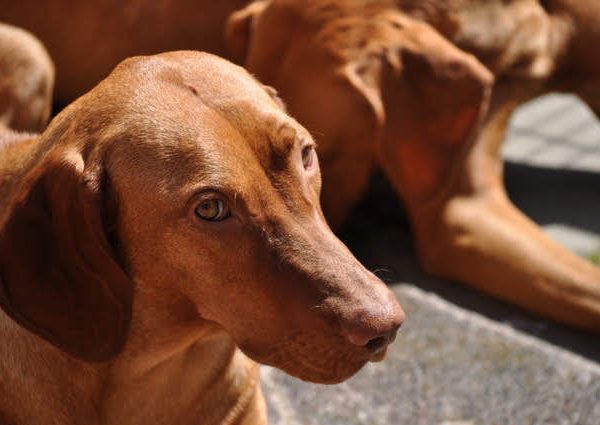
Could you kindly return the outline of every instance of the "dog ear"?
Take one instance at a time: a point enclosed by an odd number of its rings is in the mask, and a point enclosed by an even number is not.
[[[226,24],[225,35],[230,52],[236,63],[244,63],[247,56],[253,25],[257,16],[261,14],[270,2],[270,0],[259,0],[254,1],[244,8],[232,13],[228,19]]]
[[[114,245],[111,211],[112,202],[108,178],[99,159],[85,162],[80,152],[72,151],[59,154],[51,152],[40,165],[36,166],[25,176],[22,186],[9,209],[0,232],[0,307],[20,325],[74,356],[87,361],[105,361],[114,357],[121,349],[126,338],[131,312],[133,284],[120,264]]]
[[[437,143],[447,145],[456,145],[467,139],[472,129],[488,109],[491,89],[494,79],[490,71],[473,56],[457,48],[428,25],[420,23],[406,27],[405,41],[399,48],[386,52],[386,65],[382,78],[382,87],[384,87],[384,103],[388,95],[406,103],[407,108],[399,109],[404,112],[409,110],[419,128],[414,130],[420,132],[425,131],[423,136],[431,143]],[[433,121],[435,125],[421,125]]]
[[[394,174],[403,173],[402,192],[410,191],[410,196],[424,197],[436,184],[433,180],[446,172],[440,168],[452,162],[478,129],[483,118],[489,107],[491,89],[494,81],[493,75],[473,56],[457,48],[428,25],[406,17],[398,17],[394,20],[395,42],[379,54],[379,61],[374,61],[372,56],[362,56],[347,67],[348,79],[359,93],[369,102],[378,122],[385,122],[381,140],[384,147],[383,155],[396,170]],[[420,175],[407,175],[413,172]]]

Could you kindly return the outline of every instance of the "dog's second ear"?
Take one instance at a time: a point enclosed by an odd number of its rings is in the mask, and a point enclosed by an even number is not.
[[[429,197],[447,176],[448,168],[464,150],[465,146],[477,131],[489,107],[491,89],[495,78],[475,57],[459,49],[428,25],[398,13],[391,22],[394,29],[394,42],[389,44],[375,61],[373,55],[361,57],[346,67],[347,78],[368,103],[378,122],[385,122],[381,156],[386,170],[401,189],[403,197],[423,200]]]
[[[115,356],[121,349],[126,338],[131,312],[133,285],[119,262],[111,234],[107,228],[110,224],[108,181],[100,161],[84,161],[80,152],[73,150],[60,153],[52,152],[25,176],[20,191],[10,207],[0,232],[0,305],[10,317],[22,326],[72,355],[87,361],[106,361]]]
[[[230,52],[234,60],[239,64],[243,64],[246,58],[252,34],[252,27],[257,16],[260,15],[270,2],[270,0],[258,0],[252,2],[246,7],[231,14],[227,21],[225,32],[226,38]]]
[[[385,88],[384,98],[388,96],[399,98],[413,104],[399,110],[404,113],[410,111],[417,118],[415,131],[424,135],[430,142],[448,145],[458,145],[467,139],[471,131],[488,109],[491,90],[494,80],[492,73],[472,55],[456,47],[427,24],[421,23],[413,23],[406,26],[404,40],[398,48],[387,52],[387,72],[384,72],[382,84]],[[436,125],[429,125],[432,120]]]

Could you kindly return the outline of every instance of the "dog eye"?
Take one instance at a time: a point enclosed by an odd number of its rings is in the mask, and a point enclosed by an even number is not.
[[[302,149],[302,162],[305,169],[306,169],[310,168],[313,162],[314,153],[314,149],[313,146],[310,145],[306,146]]]
[[[195,214],[200,218],[204,220],[211,221],[220,221],[225,219],[230,216],[230,212],[227,206],[223,200],[215,197],[211,198],[202,199],[195,209]]]

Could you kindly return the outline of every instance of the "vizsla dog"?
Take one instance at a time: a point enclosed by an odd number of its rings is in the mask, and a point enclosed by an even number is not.
[[[323,176],[323,210],[333,225],[339,224],[363,193],[372,170],[381,167],[407,207],[422,265],[431,273],[461,281],[550,318],[600,333],[600,270],[552,241],[508,200],[503,183],[500,151],[511,112],[522,102],[549,91],[570,91],[579,95],[600,117],[600,56],[595,53],[600,36],[600,1],[586,0],[260,0],[231,16],[227,32],[234,52],[251,73],[277,89],[295,117],[318,137]]]
[[[368,361],[381,360],[403,319],[403,311],[387,287],[359,264],[329,229],[319,206],[320,174],[313,140],[306,130],[286,114],[274,91],[264,88],[241,68],[215,56],[195,52],[178,52],[126,60],[102,83],[61,112],[38,138],[14,138],[0,150],[0,221],[0,421],[1,425],[82,424],[234,424],[265,425],[265,410],[255,361],[275,366],[303,379],[329,384],[345,380]]]

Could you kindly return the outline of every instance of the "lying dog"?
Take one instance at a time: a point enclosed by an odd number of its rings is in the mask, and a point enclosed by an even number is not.
[[[501,146],[511,112],[522,102],[549,91],[564,90],[578,94],[600,117],[600,57],[594,54],[600,28],[600,2],[589,0],[477,0],[455,1],[431,0],[260,0],[231,16],[227,31],[234,54],[258,78],[277,89],[295,117],[318,137],[323,176],[323,210],[333,225],[341,223],[351,207],[362,196],[373,169],[382,169],[407,207],[422,265],[433,274],[461,281],[550,318],[594,331],[600,332],[600,270],[552,241],[508,200],[502,180]]]
[[[255,361],[273,365],[303,379],[329,384],[350,377],[369,360],[381,360],[403,319],[403,312],[389,289],[359,264],[328,228],[319,206],[320,172],[312,138],[305,129],[286,114],[275,95],[252,79],[243,69],[211,55],[194,52],[178,52],[126,60],[102,83],[61,112],[38,139],[14,140],[0,151],[1,177],[0,292],[0,424],[266,424],[265,411]]]

